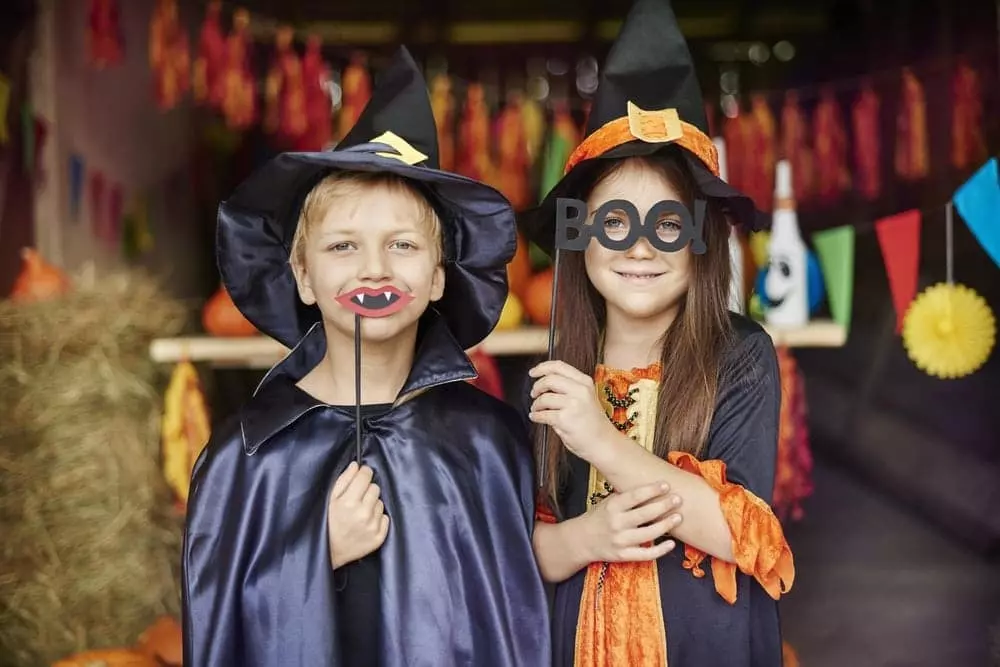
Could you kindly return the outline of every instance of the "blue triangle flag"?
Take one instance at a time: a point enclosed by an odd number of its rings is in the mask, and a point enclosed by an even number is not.
[[[1000,179],[997,158],[993,157],[956,191],[953,200],[959,213],[977,240],[996,265],[1000,266]]]

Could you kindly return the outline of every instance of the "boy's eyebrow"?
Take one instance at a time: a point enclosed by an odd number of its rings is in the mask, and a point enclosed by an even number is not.
[[[328,229],[320,232],[318,238],[324,238],[332,236],[352,236],[360,234],[360,229],[353,228],[345,228]],[[400,227],[389,229],[384,234],[388,236],[407,233],[415,233],[427,236],[427,232],[419,224],[411,227]]]

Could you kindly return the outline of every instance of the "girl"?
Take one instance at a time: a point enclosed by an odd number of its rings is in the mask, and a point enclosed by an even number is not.
[[[640,0],[629,16],[605,66],[589,122],[588,136],[570,158],[564,179],[525,222],[526,232],[543,247],[552,248],[554,199],[569,196],[585,200],[591,216],[605,201],[627,200],[643,219],[660,200],[676,201],[694,211],[696,198],[708,201],[701,237],[706,252],[664,252],[642,237],[626,250],[610,250],[593,238],[584,251],[562,253],[558,294],[556,359],[532,368],[530,421],[549,427],[547,441],[539,443],[546,463],[533,546],[544,578],[555,585],[553,652],[556,666],[645,667],[778,666],[782,660],[777,598],[791,587],[795,567],[779,523],[769,508],[776,458],[780,390],[776,355],[769,337],[758,325],[727,311],[730,270],[727,214],[751,228],[756,220],[751,202],[719,180],[717,158],[703,127],[702,102],[685,43],[664,0]],[[682,219],[672,212],[655,220],[655,235],[668,245],[682,236]],[[614,209],[598,221],[611,240],[628,237],[626,212]]]

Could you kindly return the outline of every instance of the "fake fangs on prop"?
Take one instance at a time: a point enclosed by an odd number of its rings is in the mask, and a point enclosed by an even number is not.
[[[370,318],[376,318],[385,317],[398,312],[413,300],[412,295],[407,294],[392,286],[378,288],[360,287],[335,298],[339,304],[357,315]]]

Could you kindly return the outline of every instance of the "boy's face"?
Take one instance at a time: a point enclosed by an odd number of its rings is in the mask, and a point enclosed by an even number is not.
[[[354,308],[367,313],[361,328],[363,339],[369,342],[386,342],[414,327],[430,302],[440,300],[444,287],[444,270],[440,263],[440,243],[428,221],[422,221],[416,195],[401,189],[372,184],[333,201],[324,218],[311,229],[305,244],[304,260],[295,272],[300,297],[306,305],[317,304],[327,325],[352,338],[354,333]]]

